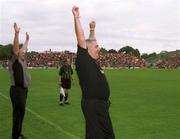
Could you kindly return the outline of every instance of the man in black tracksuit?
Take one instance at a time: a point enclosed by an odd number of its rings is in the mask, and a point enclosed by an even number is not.
[[[59,71],[60,81],[61,86],[60,93],[60,100],[59,104],[61,105],[65,104],[69,104],[68,97],[69,96],[68,92],[71,87],[71,83],[73,71],[71,65],[70,59],[67,58],[64,62],[64,63],[60,69]],[[61,89],[63,89],[65,97],[64,95],[63,97],[62,91],[61,93]],[[64,102],[63,103],[63,99],[64,97]]]
[[[76,68],[77,74],[79,78],[79,81],[82,92],[82,98],[81,105],[82,109],[86,122],[86,139],[115,139],[114,133],[108,109],[109,109],[109,103],[108,103],[110,93],[109,86],[103,71],[96,61],[98,59],[100,50],[97,44],[97,42],[94,36],[95,23],[94,21],[90,23],[90,34],[89,39],[85,40],[84,34],[81,25],[79,18],[79,8],[75,6],[74,6],[72,10],[74,16],[75,30],[76,35],[78,43],[78,46],[76,62]]]
[[[25,111],[26,102],[28,90],[28,87],[30,83],[31,78],[25,61],[25,52],[26,52],[29,40],[29,36],[27,32],[26,34],[26,38],[25,43],[24,43],[22,48],[19,48],[19,37],[20,27],[19,29],[16,23],[14,23],[14,28],[15,32],[14,43],[12,49],[12,56],[10,60],[9,61],[9,68],[11,80],[10,95],[11,100],[13,109],[13,120],[12,135],[12,139],[23,139],[26,137],[20,132],[22,131],[22,127]]]

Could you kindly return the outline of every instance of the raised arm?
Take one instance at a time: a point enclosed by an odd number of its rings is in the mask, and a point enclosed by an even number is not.
[[[14,54],[18,55],[19,49],[19,36],[20,28],[16,25],[18,24],[14,23],[14,28],[15,34],[14,38],[13,47],[12,49]]]
[[[84,34],[81,24],[79,15],[80,13],[79,12],[79,8],[76,6],[75,5],[72,9],[73,17],[74,15],[74,20],[75,32],[77,40],[79,46],[86,49],[86,43]]]
[[[23,45],[22,49],[26,50],[25,51],[26,53],[28,49],[27,49],[29,41],[29,35],[26,31],[26,39]]]
[[[92,41],[96,40],[95,35],[95,30],[96,22],[95,21],[91,21],[89,24],[90,32],[89,36],[89,40],[94,40]]]

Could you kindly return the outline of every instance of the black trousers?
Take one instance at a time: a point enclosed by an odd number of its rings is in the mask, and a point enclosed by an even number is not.
[[[12,135],[13,139],[18,139],[18,138],[21,134],[22,129],[22,125],[24,117],[25,111],[26,102],[28,89],[20,87],[12,86],[10,88],[10,96],[12,104],[13,112],[13,118]]]
[[[71,79],[67,79],[61,78],[61,86],[66,89],[70,89],[71,87]]]
[[[113,130],[111,120],[109,114],[109,105],[107,101],[101,100],[96,100],[82,99],[81,104],[82,110],[85,118],[86,124],[86,139],[115,139],[114,131]]]

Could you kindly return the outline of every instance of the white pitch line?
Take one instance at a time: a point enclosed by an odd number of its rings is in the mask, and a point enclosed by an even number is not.
[[[62,132],[67,135],[73,139],[81,139],[79,137],[72,134],[66,131],[61,127],[48,120],[37,113],[31,110],[30,108],[26,107],[26,110],[36,117],[45,122],[51,126],[56,128],[58,130]],[[6,99],[6,100],[10,100],[7,96],[3,95],[0,91],[0,95]]]

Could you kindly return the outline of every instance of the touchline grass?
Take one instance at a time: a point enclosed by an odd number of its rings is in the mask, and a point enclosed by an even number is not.
[[[160,69],[126,69],[122,70],[114,69],[105,71],[111,90],[111,96],[110,98],[111,102],[110,113],[116,137],[116,139],[180,139],[180,70]],[[58,69],[31,69],[32,81],[28,95],[26,112],[23,127],[23,133],[30,139],[84,139],[85,128],[84,119],[80,105],[81,93],[77,77],[75,71],[72,87],[69,93],[70,95],[70,105],[63,106],[59,106],[58,102],[59,100],[59,86]],[[9,72],[5,69],[0,69],[0,139],[10,139],[11,136],[12,112],[11,104],[9,94]]]

